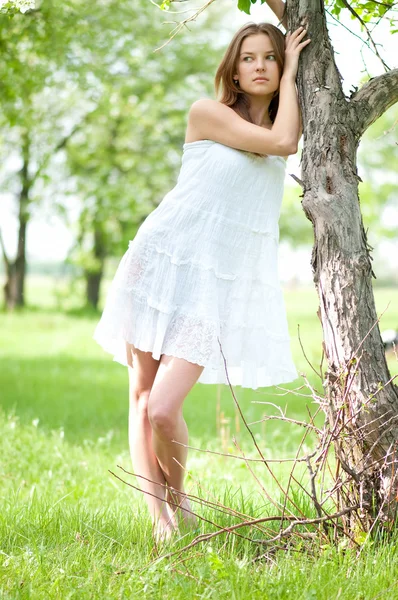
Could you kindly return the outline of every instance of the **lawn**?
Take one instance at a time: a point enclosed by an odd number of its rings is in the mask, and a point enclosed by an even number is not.
[[[354,550],[323,545],[314,556],[304,552],[276,550],[272,560],[256,560],[262,549],[254,533],[252,542],[232,536],[215,538],[212,542],[197,545],[180,558],[156,560],[159,551],[153,543],[150,524],[141,495],[110,473],[114,473],[132,484],[136,482],[117,466],[131,470],[127,441],[127,377],[124,368],[115,363],[91,340],[98,316],[77,311],[71,302],[67,312],[60,311],[53,293],[54,284],[50,280],[30,279],[27,296],[32,307],[19,314],[0,314],[0,459],[1,463],[0,536],[0,598],[25,598],[212,598],[216,599],[247,598],[308,600],[398,598],[396,544],[367,545],[358,559]],[[239,420],[230,390],[225,386],[197,385],[193,389],[183,407],[190,432],[190,444],[201,450],[190,452],[188,486],[191,492],[208,500],[217,500],[251,516],[267,514],[272,509],[243,461],[211,454],[203,450],[237,453],[233,435],[249,457],[255,457],[252,441]],[[304,358],[297,336],[297,325],[308,360],[318,367],[320,361],[321,331],[316,313],[317,299],[313,289],[289,289],[285,295],[294,355],[298,370],[305,373],[320,392],[322,386]],[[255,391],[236,388],[235,393],[248,422],[259,421],[264,413],[276,415],[276,408],[258,402],[270,402],[282,407],[290,418],[304,418],[308,407],[313,411],[317,408],[310,397],[298,396],[273,388]],[[267,459],[293,457],[303,432],[297,427],[272,421],[251,426],[257,441]],[[398,290],[376,289],[377,308],[380,313],[391,303],[380,324],[383,330],[398,324]],[[198,513],[210,522],[203,523],[203,532],[216,531],[211,522],[232,523],[234,518],[199,505]],[[262,464],[253,471],[272,498],[279,499],[280,491]],[[288,478],[288,468],[284,462],[273,469],[282,483]],[[193,533],[175,542],[166,551],[175,551],[193,538]],[[297,501],[310,514],[304,498],[297,493]],[[57,283],[58,304],[66,305]],[[298,388],[304,380],[298,380],[286,388]],[[398,372],[396,362],[390,361],[391,371]],[[310,448],[314,441],[308,437],[305,448]]]

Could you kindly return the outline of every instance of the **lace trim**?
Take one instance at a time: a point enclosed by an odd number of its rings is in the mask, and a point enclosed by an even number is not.
[[[183,314],[179,314],[169,325],[167,331],[167,337],[162,352],[167,354],[184,356],[196,363],[204,366],[208,364],[216,350],[215,343],[218,333],[218,327],[216,323],[204,320],[199,317]]]

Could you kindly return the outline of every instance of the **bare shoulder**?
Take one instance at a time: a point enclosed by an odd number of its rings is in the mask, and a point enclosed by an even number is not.
[[[212,123],[215,121],[224,121],[233,118],[240,119],[237,113],[231,108],[216,100],[207,98],[203,98],[194,102],[191,107],[188,116],[188,122],[191,122],[194,126],[199,125],[199,126],[205,121]]]
[[[185,141],[188,143],[204,139],[214,139],[210,136],[210,131],[214,131],[214,126],[234,116],[238,116],[233,109],[215,100],[208,98],[201,98],[192,104],[188,114],[188,121]]]
[[[230,108],[220,102],[209,98],[203,98],[194,102],[191,107],[189,113],[189,117],[194,119],[199,116],[200,117],[207,116],[205,115],[215,113],[218,114],[224,114],[230,112],[235,112]]]

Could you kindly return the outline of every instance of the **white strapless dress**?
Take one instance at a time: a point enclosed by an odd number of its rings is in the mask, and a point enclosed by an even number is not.
[[[181,169],[176,185],[145,220],[121,261],[109,291],[103,314],[94,334],[95,340],[119,362],[126,365],[126,340],[142,351],[150,351],[156,360],[163,354],[182,358],[205,367],[198,381],[202,383],[227,383],[223,352],[231,384],[254,389],[294,380],[298,376],[292,360],[284,303],[277,272],[278,222],[283,192],[285,159],[275,156],[261,157],[208,140],[185,143]]]

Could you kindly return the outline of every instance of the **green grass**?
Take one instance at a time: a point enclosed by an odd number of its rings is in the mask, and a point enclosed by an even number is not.
[[[73,312],[78,302],[71,301],[69,315],[57,312],[50,281],[31,278],[28,286],[29,302],[37,307],[18,314],[0,314],[0,595],[0,599],[33,598],[174,598],[336,600],[398,599],[397,569],[398,563],[396,543],[365,546],[359,558],[352,549],[322,546],[313,554],[276,551],[271,560],[253,561],[261,551],[258,544],[231,537],[218,538],[190,550],[189,561],[173,567],[172,560],[152,561],[156,558],[149,519],[140,494],[115,478],[109,470],[135,485],[134,479],[123,474],[116,465],[131,469],[127,441],[127,380],[125,369],[114,363],[91,339],[98,315]],[[202,452],[190,451],[188,485],[191,492],[208,499],[215,499],[254,516],[272,511],[243,462]],[[248,454],[254,456],[250,438],[236,423],[236,411],[228,387],[195,385],[184,406],[192,446],[237,453],[231,438],[234,434]],[[321,387],[302,356],[296,333],[298,323],[308,359],[319,365],[321,332],[316,314],[317,300],[313,289],[286,291],[286,301],[295,360],[300,371],[305,371],[315,386]],[[287,416],[305,418],[307,403],[314,411],[313,401],[272,389],[254,391],[235,388],[248,422],[261,419],[262,413],[275,414],[274,408],[253,402],[268,401],[287,408]],[[256,438],[267,458],[293,457],[302,432],[274,421],[253,426]],[[390,307],[382,321],[382,329],[398,324],[398,290],[383,289],[375,292],[379,312],[391,301]],[[280,492],[262,465],[254,471],[270,495],[279,500]],[[233,521],[202,506],[197,511],[206,519],[223,524]],[[217,431],[216,406],[220,390],[220,407],[225,417],[224,434]],[[289,469],[284,465],[274,468],[278,477],[286,483]],[[169,549],[176,549],[193,537],[189,535]],[[305,499],[297,493],[298,502],[309,513]],[[202,531],[213,532],[215,527],[206,522]],[[391,370],[397,372],[395,361],[391,361]]]

